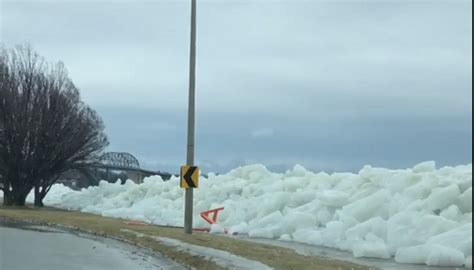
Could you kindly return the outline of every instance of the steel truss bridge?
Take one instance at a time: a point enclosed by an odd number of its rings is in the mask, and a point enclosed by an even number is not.
[[[104,180],[110,182],[115,182],[119,180],[124,183],[128,178],[136,183],[142,183],[144,178],[147,177],[157,175],[161,176],[165,180],[170,179],[172,175],[168,173],[157,171],[152,171],[141,168],[138,159],[131,154],[123,152],[109,152],[102,155],[99,159],[92,162],[77,163],[69,167],[71,169],[63,174],[61,182],[66,183],[73,179],[66,179],[69,177],[80,178],[75,180],[79,180],[79,187],[84,187],[98,185],[101,180]]]

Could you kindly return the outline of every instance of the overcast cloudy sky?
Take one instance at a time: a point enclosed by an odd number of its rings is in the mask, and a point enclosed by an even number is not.
[[[242,164],[261,163],[274,170],[281,171],[299,164],[313,170],[338,171],[357,171],[365,164],[395,168],[405,168],[426,160],[436,160],[440,166],[472,163],[472,1],[318,1],[198,0],[198,55],[196,160],[207,171],[223,172]],[[81,90],[83,99],[100,113],[104,120],[111,144],[108,150],[132,152],[146,168],[176,172],[185,161],[186,138],[190,1],[26,1],[0,0],[0,41],[8,47],[28,42],[49,61],[64,61],[74,82]]]

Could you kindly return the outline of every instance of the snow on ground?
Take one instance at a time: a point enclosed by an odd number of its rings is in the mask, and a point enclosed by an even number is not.
[[[193,255],[202,256],[207,259],[226,269],[233,269],[237,270],[242,269],[242,270],[249,269],[269,270],[274,269],[264,264],[235,255],[228,252],[219,250],[186,243],[182,242],[178,240],[164,237],[152,237],[156,240],[168,246],[173,247],[186,252]]]
[[[245,234],[251,236],[295,241],[312,245],[329,247],[352,252],[354,257],[394,258],[396,262],[456,267],[461,266],[472,267],[472,165],[436,169],[435,162],[426,162],[405,170],[391,170],[366,166],[358,174],[346,173],[327,174],[322,172],[316,174],[298,166],[283,174],[269,172],[263,165],[255,165],[238,168],[225,175],[209,175],[208,179],[201,179],[200,186],[195,193],[195,227],[205,227],[205,222],[197,215],[202,211],[223,206],[225,210],[219,215],[220,225],[228,229],[230,233]],[[159,177],[150,177],[141,186],[129,181],[124,185],[101,182],[99,186],[79,191],[73,191],[61,185],[55,185],[44,201],[47,205],[86,212],[165,225],[183,226],[183,190],[179,188],[179,182],[176,177],[164,183]]]

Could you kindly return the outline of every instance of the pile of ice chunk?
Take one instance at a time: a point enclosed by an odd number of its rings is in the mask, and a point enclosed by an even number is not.
[[[209,227],[198,215],[202,211],[225,206],[219,217],[219,226],[212,229],[214,233],[226,228],[230,233],[247,234],[251,237],[264,237],[324,246],[350,251],[356,257],[393,258],[400,263],[413,263],[437,266],[472,267],[472,165],[436,169],[435,162],[426,162],[405,170],[391,170],[366,166],[357,174],[345,173],[326,174],[322,172],[316,174],[298,166],[283,174],[272,173],[261,165],[240,167],[224,175],[210,174],[207,179],[202,178],[199,189],[195,192],[195,227]],[[99,186],[74,192],[61,185],[55,185],[45,200],[47,205],[97,214],[105,216],[130,219],[163,225],[183,226],[183,192],[176,177],[164,182],[158,177],[150,177],[141,186],[129,181],[124,185],[101,182]]]

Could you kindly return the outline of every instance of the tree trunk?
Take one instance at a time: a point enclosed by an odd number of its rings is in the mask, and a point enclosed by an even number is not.
[[[3,191],[3,206],[12,206],[13,202],[11,199],[11,195],[9,189],[8,191],[6,187]]]
[[[44,207],[43,200],[45,196],[41,190],[39,185],[35,185],[35,189],[34,206],[37,207]]]
[[[31,189],[31,186],[30,188],[26,187],[12,187],[12,191],[11,189],[10,194],[11,205],[16,206],[25,206],[26,204],[26,198],[28,195]]]
[[[26,198],[28,194],[24,194],[24,192],[19,192],[13,195],[13,205],[16,206],[21,206],[21,207],[26,205]]]
[[[3,206],[11,206],[13,205],[13,201],[11,195],[11,190],[9,178],[8,179],[9,175],[8,174],[4,175],[6,176],[3,183]]]
[[[41,197],[36,197],[35,195],[34,206],[37,207],[44,207],[43,200],[44,199],[41,195]]]

